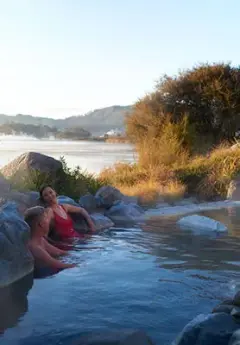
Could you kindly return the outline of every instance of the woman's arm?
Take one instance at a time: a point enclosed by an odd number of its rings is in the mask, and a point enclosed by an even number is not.
[[[96,231],[96,227],[87,211],[81,207],[77,207],[69,204],[66,204],[62,205],[65,209],[67,213],[78,213],[82,215],[84,217],[88,224],[91,231],[94,232]]]

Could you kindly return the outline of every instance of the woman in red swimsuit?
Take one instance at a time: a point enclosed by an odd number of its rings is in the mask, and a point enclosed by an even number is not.
[[[40,191],[40,197],[43,202],[49,207],[51,214],[50,213],[53,223],[55,232],[61,240],[80,237],[82,236],[74,230],[73,226],[73,222],[69,214],[70,213],[78,213],[82,215],[86,221],[90,229],[90,231],[95,232],[95,226],[88,213],[85,209],[68,204],[64,204],[60,205],[58,204],[57,195],[54,189],[49,186],[44,186]]]

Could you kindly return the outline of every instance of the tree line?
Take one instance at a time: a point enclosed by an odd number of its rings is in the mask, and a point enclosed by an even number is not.
[[[70,128],[65,129],[61,131],[55,127],[51,127],[46,125],[37,125],[17,123],[7,123],[0,125],[0,133],[7,135],[25,135],[32,136],[38,138],[47,138],[53,136],[56,138],[63,139],[79,140],[89,138],[91,137],[91,133],[80,127]]]

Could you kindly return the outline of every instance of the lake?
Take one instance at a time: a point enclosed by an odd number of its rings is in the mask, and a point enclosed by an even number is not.
[[[108,167],[119,161],[124,162],[130,162],[134,161],[134,156],[133,147],[128,144],[99,142],[95,141],[76,141],[36,139],[22,136],[0,136],[0,168],[15,158],[23,153],[30,151],[36,151],[53,157],[58,159],[62,156],[64,156],[69,167],[73,168],[79,165],[83,169],[93,173],[99,173],[103,168]]]

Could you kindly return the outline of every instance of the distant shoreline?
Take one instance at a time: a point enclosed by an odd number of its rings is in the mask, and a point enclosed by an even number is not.
[[[27,135],[16,135],[0,133],[0,139],[1,137],[12,138],[32,139],[41,140],[45,140],[68,141],[84,141],[97,142],[116,143],[121,143],[130,144],[129,140],[125,137],[97,137],[79,138],[67,138],[61,137],[63,138],[58,138],[53,136],[47,137],[39,137]],[[0,140],[1,142],[1,138]]]
[[[125,137],[110,137],[106,139],[105,138],[105,142],[112,143],[121,143],[130,144],[130,141]]]
[[[77,141],[91,141],[95,142],[95,141],[99,142],[114,143],[124,143],[128,144],[130,143],[128,139],[125,137],[119,137],[115,136],[117,137],[98,137],[80,138],[63,138],[65,137],[59,138],[55,138],[55,140],[60,140]]]
[[[55,138],[56,140],[60,140],[77,141],[93,141],[111,143],[123,143],[128,144],[131,142],[125,137],[92,137],[88,138],[81,138],[83,139],[77,138]]]

